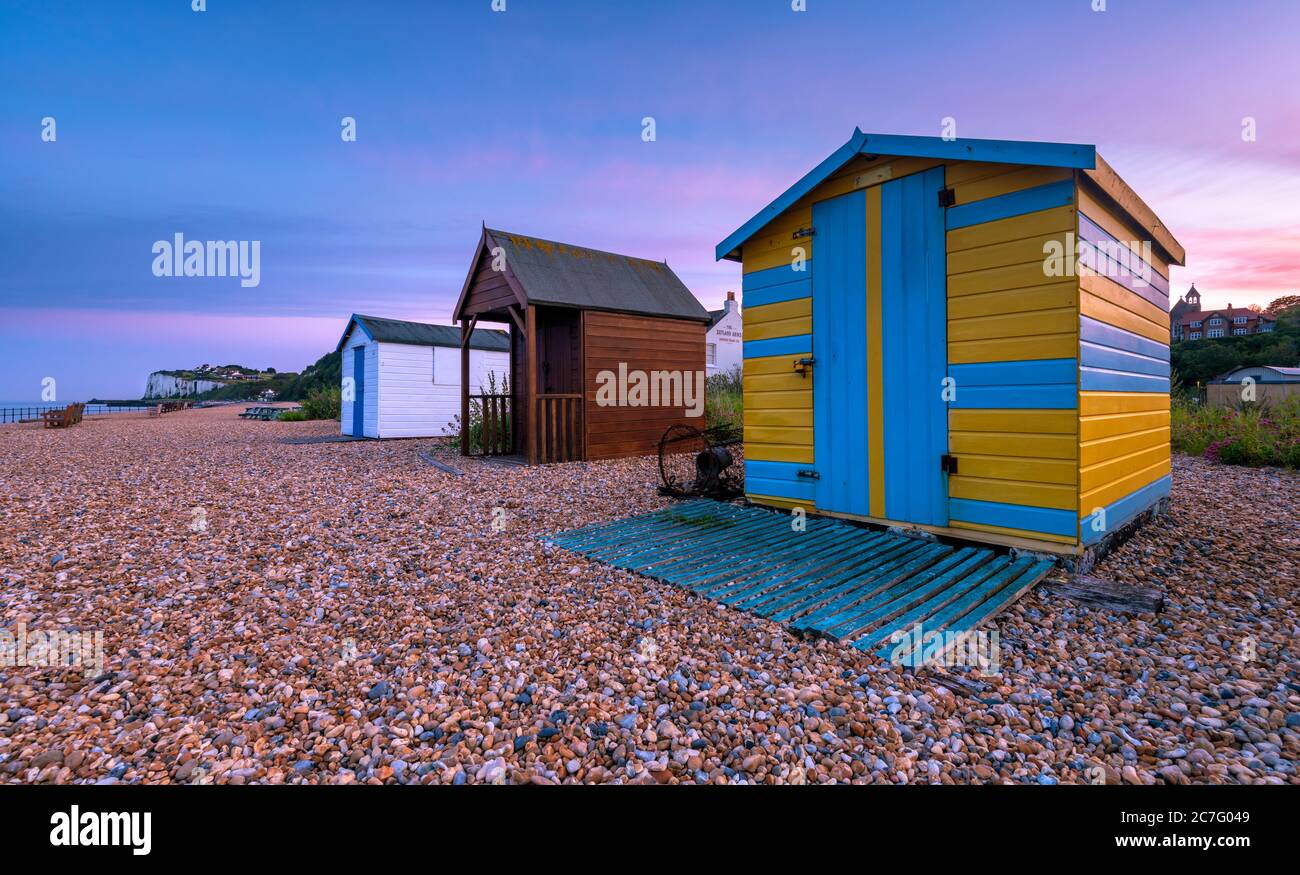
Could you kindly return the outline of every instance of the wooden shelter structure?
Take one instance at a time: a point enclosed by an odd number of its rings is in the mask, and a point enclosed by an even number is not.
[[[471,423],[471,407],[479,424],[473,441],[470,428],[461,428],[461,454],[522,455],[530,464],[612,458],[653,453],[664,430],[675,424],[703,426],[705,338],[710,316],[667,264],[483,227],[453,318],[461,326],[461,367],[466,375],[469,367],[469,340],[479,322],[503,323],[510,327],[510,382],[505,391],[473,393],[467,376],[461,382],[461,422]],[[636,392],[637,382],[653,381],[650,397]]]

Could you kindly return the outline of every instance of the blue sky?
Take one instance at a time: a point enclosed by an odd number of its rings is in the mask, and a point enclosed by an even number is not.
[[[213,361],[298,370],[332,347],[352,311],[447,322],[481,224],[652,258],[665,258],[708,307],[738,285],[738,265],[714,262],[712,246],[860,127],[871,132],[937,135],[944,116],[956,118],[959,136],[1092,142],[1164,219],[1188,250],[1188,266],[1173,277],[1176,292],[1194,279],[1210,304],[1257,304],[1296,290],[1300,243],[1300,69],[1293,41],[1300,28],[1300,4],[1108,0],[1106,12],[1093,12],[1091,0],[851,2],[808,0],[806,12],[792,12],[788,0],[637,2],[510,0],[501,14],[488,1],[347,3],[210,0],[199,14],[187,2],[86,3],[8,2],[0,10],[0,264],[0,399],[38,398],[41,378],[55,375],[63,398],[139,396],[148,371]],[[154,278],[150,246],[179,232],[189,239],[261,240],[261,284],[243,289],[236,278]],[[1239,134],[1244,116],[1256,118],[1259,139],[1246,144]],[[357,119],[356,143],[338,136],[344,115]],[[641,119],[656,119],[657,141],[641,141]],[[57,141],[41,141],[44,117],[56,119]]]

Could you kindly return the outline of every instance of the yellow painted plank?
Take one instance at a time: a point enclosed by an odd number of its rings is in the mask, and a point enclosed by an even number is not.
[[[805,262],[812,257],[811,247],[799,242],[786,247],[776,248],[757,253],[752,256],[743,256],[742,273],[747,274],[762,270],[779,267],[788,267],[801,260]]]
[[[948,275],[952,275],[1012,265],[1046,261],[1053,244],[1059,244],[1059,252],[1068,252],[1068,231],[1058,231],[1050,233],[949,253],[947,264]]]
[[[746,324],[762,324],[799,317],[811,316],[812,310],[812,299],[806,297],[792,300],[750,307],[744,311],[743,318]]]
[[[755,323],[746,318],[743,325],[743,340],[748,341],[759,340],[811,334],[812,325],[811,315],[760,323]]]
[[[980,478],[958,474],[949,476],[949,493],[951,497],[1071,510],[1077,507],[1078,493],[1074,485],[1047,484]]]
[[[1037,337],[1049,334],[1069,334],[1077,329],[1078,319],[1076,311],[1068,307],[1049,310],[956,319],[948,319],[948,338],[950,342],[973,341],[1017,337]]]
[[[1147,468],[1163,460],[1168,461],[1170,457],[1170,447],[1166,444],[1148,448],[1116,457],[1091,465],[1081,466],[1079,479],[1080,491],[1084,493],[1092,492]]]
[[[1048,210],[993,221],[948,231],[946,235],[946,249],[951,253],[1061,232],[1077,231],[1077,216],[1074,206],[1065,205]]]
[[[1168,410],[1145,412],[1112,414],[1080,417],[1080,439],[1085,442],[1148,430],[1154,428],[1169,428],[1172,416]]]
[[[949,432],[995,432],[1017,434],[1048,434],[1073,436],[1076,432],[1077,419],[1075,410],[997,409],[951,409],[949,413]]]
[[[792,428],[811,428],[813,424],[813,416],[811,407],[799,409],[763,409],[757,410],[746,407],[743,414],[743,422],[746,430],[752,427]]]
[[[1163,446],[1168,449],[1170,441],[1170,429],[1167,425],[1141,431],[1083,442],[1080,447],[1080,464],[1085,467],[1154,447]]]
[[[743,359],[743,373],[745,377],[769,374],[787,373],[792,372],[794,362],[800,358],[812,357],[810,351],[789,355],[779,355],[749,358]]]
[[[949,430],[949,452],[961,456],[967,454],[1044,459],[1076,460],[1078,455],[1077,440],[1073,434],[1019,434],[1011,432],[968,432]]]
[[[784,509],[792,509],[796,507],[801,507],[810,512],[815,510],[815,504],[810,501],[805,502],[756,494],[746,493],[746,498],[756,504],[781,508]]]
[[[884,516],[886,507],[883,398],[884,390],[883,343],[882,220],[882,190],[877,187],[867,190],[866,197],[866,290],[867,421],[869,512],[875,516]]]
[[[955,342],[950,341],[948,345],[948,361],[953,364],[1014,361],[1074,357],[1078,355],[1078,342],[1077,331],[1031,337],[1004,338]]]
[[[1062,276],[1048,276],[1043,258],[1039,258],[1030,262],[986,269],[972,272],[948,275],[947,292],[949,299],[958,296],[1011,289],[1021,289],[1053,284],[1062,283]]]
[[[1087,417],[1120,414],[1162,411],[1167,413],[1170,408],[1170,399],[1168,395],[1160,393],[1081,391],[1080,396],[1080,416]]]
[[[744,394],[748,395],[754,392],[767,391],[810,391],[810,381],[809,377],[802,377],[791,368],[785,373],[744,376],[742,380]]]
[[[1014,458],[1003,456],[966,454],[959,457],[959,469],[963,475],[976,478],[1012,481],[1022,481],[1040,484],[1052,484],[1073,485],[1078,482],[1078,469],[1075,459],[1048,459],[1024,457]]]
[[[1171,472],[1171,460],[1167,457],[1157,461],[1148,467],[1136,471],[1100,487],[1083,492],[1079,499],[1078,511],[1081,516],[1089,514],[1128,495]]]
[[[1071,544],[1077,543],[1077,538],[1049,533],[1043,533],[1026,530],[957,521],[949,521],[950,528],[991,533],[1030,539],[1051,541],[1056,543]]]
[[[1072,313],[1077,309],[1078,295],[1077,281],[1072,281],[1023,289],[1018,289],[952,297],[948,298],[948,319],[958,319],[1041,310],[1068,308]]]
[[[788,444],[793,446],[808,447],[813,446],[813,430],[810,426],[804,428],[753,426],[746,423],[744,433],[745,441],[749,444]]]
[[[1102,300],[1120,307],[1158,325],[1168,326],[1169,318],[1168,313],[1149,301],[1119,284],[1111,278],[1088,272],[1079,277],[1082,293],[1094,295]]]
[[[949,162],[945,168],[945,184],[950,187],[954,187],[974,181],[1003,174],[1021,165],[985,162],[956,160]]]
[[[793,444],[747,444],[745,448],[745,457],[752,461],[766,461],[789,462],[811,464],[813,460],[813,447]]]
[[[757,410],[779,409],[784,410],[811,408],[813,400],[811,390],[806,391],[766,392],[759,392],[745,398],[745,406]]]
[[[999,174],[957,183],[953,187],[957,205],[961,205],[1072,178],[1073,173],[1072,169],[1037,166],[1012,166],[1006,171]]]

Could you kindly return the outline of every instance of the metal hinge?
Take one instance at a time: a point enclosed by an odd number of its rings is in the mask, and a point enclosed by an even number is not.
[[[953,188],[948,187],[943,189],[939,190],[938,195],[939,206],[943,208],[951,207],[955,205],[955,192]]]
[[[797,472],[798,477],[816,480],[820,479],[819,473],[811,469],[802,469]]]
[[[942,454],[940,460],[940,466],[942,472],[952,475],[958,473],[958,461],[956,456],[949,454]]]
[[[799,229],[792,233],[792,238],[798,238],[815,236],[815,228],[811,227],[807,228]]]

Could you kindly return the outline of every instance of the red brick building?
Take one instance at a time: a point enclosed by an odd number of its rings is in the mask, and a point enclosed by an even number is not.
[[[1193,284],[1187,294],[1179,299],[1170,310],[1172,341],[1209,339],[1269,332],[1274,329],[1275,319],[1271,314],[1244,308],[1234,308],[1229,302],[1228,307],[1214,310],[1202,310],[1201,295]]]

